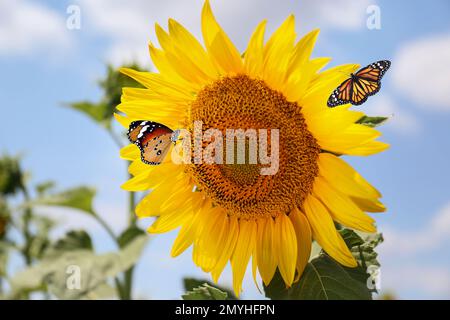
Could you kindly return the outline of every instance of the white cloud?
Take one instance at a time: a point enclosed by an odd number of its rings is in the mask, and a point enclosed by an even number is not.
[[[323,0],[321,1],[306,1],[307,5],[307,9],[313,11],[307,15],[310,16],[315,16],[318,23],[323,23],[323,21],[327,21],[329,25],[337,28],[350,30],[365,27],[365,23],[367,18],[366,11],[367,7],[374,4],[374,1],[347,1]]]
[[[380,246],[380,250],[383,254],[399,256],[400,255],[413,255],[439,248],[449,241],[450,237],[450,202],[431,218],[429,223],[419,230],[407,232],[393,229],[394,228],[384,228],[383,233],[387,241]]]
[[[401,298],[418,298],[411,295],[411,293],[418,292],[420,293],[420,298],[433,299],[446,299],[450,298],[450,270],[445,267],[426,265],[408,265],[407,263],[403,263],[397,266],[383,266],[381,272],[381,290],[387,289],[388,293],[390,288],[395,288],[395,290],[403,293]]]
[[[400,133],[405,134],[412,134],[416,133],[420,131],[422,127],[420,122],[418,118],[412,113],[405,108],[400,106],[394,101],[392,97],[386,94],[381,94],[375,98],[367,103],[366,108],[368,115],[375,116],[388,116],[389,120],[386,122],[386,126],[391,129]]]
[[[383,227],[383,233],[385,240],[380,246],[378,250],[382,266],[381,273],[381,286],[382,290],[388,292],[394,289],[394,294],[399,294],[401,298],[407,298],[446,299],[450,298],[450,269],[446,263],[435,259],[424,258],[425,255],[430,256],[434,253],[438,253],[439,257],[446,258],[445,254],[449,251],[445,247],[450,239],[450,203],[448,203],[433,216],[430,217],[429,222],[419,229],[414,231],[403,231],[393,228]]]
[[[449,61],[450,53],[450,34],[441,35],[422,39],[405,44],[401,47],[393,60],[392,74],[396,87],[404,94],[417,102],[419,106],[429,109],[450,111],[450,101],[449,97],[450,87],[450,65]]]
[[[200,25],[200,17],[203,0],[189,1],[176,0],[160,1],[133,0],[129,1],[109,0],[99,0],[93,1],[79,0],[84,21],[98,33],[111,39],[112,43],[106,58],[113,63],[118,64],[135,59],[144,64],[149,64],[147,41],[156,41],[154,26],[156,22],[165,27],[169,17],[176,19],[191,31],[197,38],[201,40]],[[268,29],[273,30],[291,13],[295,14],[303,32],[316,27],[351,30],[365,27],[366,9],[373,1],[333,0],[318,1],[308,0],[300,2],[294,2],[286,0],[275,3],[269,0],[252,0],[242,1],[238,0],[218,1],[211,0],[211,6],[219,22],[241,50],[245,49],[246,43],[257,24],[263,19],[268,18]]]
[[[17,0],[13,1],[0,1],[0,55],[30,55],[38,51],[44,51],[48,53],[67,48],[70,44],[65,22],[64,18],[52,10],[36,3],[24,0]]]

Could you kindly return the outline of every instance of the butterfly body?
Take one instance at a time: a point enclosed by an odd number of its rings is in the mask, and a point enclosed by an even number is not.
[[[341,84],[338,88],[333,91],[328,100],[327,104],[329,107],[333,107],[344,104],[350,103],[354,105],[361,105],[371,96],[377,93],[381,87],[381,80],[385,73],[389,68],[391,64],[389,60],[382,60],[371,64],[350,75],[350,77],[343,82]]]
[[[172,143],[176,142],[178,138],[179,130],[174,131],[165,125],[155,122],[144,120],[139,120],[131,122],[128,132],[128,137],[130,141],[138,146],[141,152],[141,161],[150,165],[158,165],[163,161],[169,150]]]

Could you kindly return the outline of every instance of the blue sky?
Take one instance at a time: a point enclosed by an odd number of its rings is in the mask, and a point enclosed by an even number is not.
[[[290,13],[295,13],[299,35],[320,27],[321,33],[313,55],[334,57],[331,64],[354,63],[367,64],[379,59],[392,59],[392,68],[384,78],[382,91],[360,108],[371,115],[388,115],[392,118],[382,129],[382,140],[391,143],[391,150],[369,158],[350,158],[350,162],[383,193],[389,211],[376,216],[380,230],[384,232],[386,241],[380,248],[382,266],[381,283],[383,291],[392,291],[401,298],[450,298],[450,254],[445,245],[450,239],[449,145],[450,127],[450,3],[446,1],[395,1],[347,0],[301,1],[211,0],[212,7],[219,21],[242,51],[258,21],[267,18],[269,30],[273,31]],[[57,180],[61,188],[84,184],[95,186],[99,193],[95,205],[99,212],[119,230],[125,221],[126,194],[119,187],[125,179],[125,165],[109,137],[90,120],[62,106],[66,102],[99,99],[101,94],[95,82],[104,75],[106,61],[118,65],[133,58],[150,67],[150,60],[147,56],[147,41],[155,41],[153,26],[156,21],[165,26],[168,17],[175,18],[199,36],[202,1],[124,1],[108,0],[86,1],[31,1],[20,0],[0,3],[0,94],[2,122],[0,128],[0,150],[13,154],[23,154],[25,167],[31,172],[33,182],[52,179]],[[136,294],[143,297],[162,298],[178,298],[182,292],[181,276],[204,276],[191,262],[189,252],[174,260],[168,256],[176,232],[153,237],[137,270],[138,283]],[[46,212],[61,219],[62,225],[55,236],[70,228],[86,228],[91,230],[100,251],[111,250],[114,246],[96,224],[78,212]],[[81,9],[81,29],[73,30],[66,29],[67,7],[73,3]],[[377,4],[381,13],[381,30],[369,30],[366,26],[366,8]],[[247,276],[243,296],[247,298],[261,297]],[[230,276],[228,271],[222,283],[229,284]]]

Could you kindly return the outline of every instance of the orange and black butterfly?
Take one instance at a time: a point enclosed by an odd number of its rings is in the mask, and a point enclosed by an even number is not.
[[[374,95],[380,90],[382,77],[389,68],[391,64],[391,62],[387,60],[382,60],[371,64],[361,69],[357,72],[353,74],[336,89],[333,92],[329,98],[327,104],[329,107],[333,107],[344,104],[350,103],[354,105],[361,105],[366,101],[368,97]]]
[[[128,133],[128,137],[130,141],[138,146],[141,152],[141,159],[145,164],[154,165],[158,165],[163,161],[169,150],[172,143],[176,143],[179,134],[179,130],[173,130],[162,124],[155,122],[144,120],[138,120],[132,122],[129,127]]]

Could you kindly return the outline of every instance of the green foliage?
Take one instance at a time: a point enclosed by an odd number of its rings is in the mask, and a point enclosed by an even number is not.
[[[42,197],[42,196],[46,195],[48,191],[51,191],[54,187],[55,186],[55,182],[53,181],[47,181],[40,183],[35,186],[35,189],[38,195]]]
[[[237,298],[234,294],[232,290],[218,286],[207,280],[203,280],[192,278],[184,278],[183,281],[184,288],[186,292],[193,291],[195,288],[200,287],[204,284],[207,284],[208,286],[216,288],[221,291],[227,294],[227,299],[230,300],[237,300]]]
[[[133,268],[139,258],[148,237],[145,232],[138,228],[134,216],[134,194],[130,193],[128,211],[123,213],[129,216],[127,228],[117,236],[108,223],[92,208],[96,190],[84,186],[59,192],[54,191],[55,182],[47,181],[36,185],[31,192],[29,186],[25,183],[18,158],[5,156],[0,159],[0,298],[9,297],[27,299],[31,291],[41,291],[47,298],[49,293],[58,298],[65,299],[84,299],[117,297],[121,299],[131,299],[133,275]],[[119,73],[115,68],[108,66],[106,77],[99,82],[103,95],[99,102],[81,101],[67,104],[73,109],[87,116],[102,127],[114,140],[118,146],[123,145],[120,134],[116,134],[111,124],[115,108],[120,102],[122,87],[141,87],[138,83],[130,78]],[[100,255],[96,255],[89,232],[82,230],[72,230],[56,242],[48,237],[56,225],[55,220],[36,213],[35,207],[45,210],[48,206],[59,208],[71,208],[87,214],[101,225],[117,246],[117,252]],[[69,264],[79,266],[82,273],[81,290],[69,290],[66,281],[69,275],[65,273]],[[8,255],[14,250],[23,258],[24,264],[21,272],[13,275],[8,274]],[[19,237],[14,237],[14,241],[8,239],[8,225],[13,225],[18,232]],[[142,71],[136,64],[125,66]],[[9,202],[12,198],[13,207]]]
[[[227,298],[227,293],[206,283],[205,283],[201,285],[192,289],[192,290],[187,292],[186,294],[182,295],[183,300],[226,300]]]
[[[107,68],[107,73],[105,78],[99,81],[99,85],[103,90],[104,94],[99,102],[95,103],[87,101],[83,101],[67,104],[67,106],[82,113],[95,122],[109,129],[111,125],[111,121],[116,107],[121,101],[122,87],[143,87],[134,80],[120,73],[117,69],[110,65]],[[136,64],[131,64],[123,67],[131,68],[137,70],[144,71]]]
[[[54,221],[44,216],[32,215],[29,222],[30,228],[31,226],[34,231],[29,237],[25,248],[27,256],[31,259],[38,259],[42,258],[49,246],[51,242],[48,236],[50,231],[55,225]]]
[[[125,271],[137,262],[145,246],[147,239],[145,235],[137,237],[121,250],[107,254],[97,255],[89,249],[86,249],[86,234],[70,232],[64,239],[57,242],[54,249],[60,250],[59,254],[52,254],[45,257],[37,264],[17,274],[11,281],[13,290],[12,297],[18,296],[20,292],[29,292],[46,288],[59,299],[74,299],[99,298],[96,293],[99,288],[104,292],[109,281],[120,273]],[[70,275],[77,271],[78,269],[80,273],[80,288],[70,288]],[[67,244],[71,241],[71,248],[67,251]],[[85,240],[79,242],[80,237]],[[76,236],[79,240],[73,241]],[[79,247],[74,246],[75,242]]]
[[[5,236],[10,218],[10,210],[6,201],[1,195],[0,197],[0,239],[1,239]]]
[[[38,199],[33,203],[36,205],[46,205],[51,206],[66,207],[79,210],[92,215],[95,215],[92,204],[95,194],[95,190],[87,187],[77,187],[59,193],[55,193]]]
[[[118,238],[118,243],[121,249],[127,245],[131,242],[138,237],[146,234],[144,231],[136,226],[132,225],[121,234]]]
[[[371,127],[376,127],[382,124],[388,120],[390,118],[386,117],[376,116],[377,117],[364,116],[363,117],[359,119],[356,123],[362,124]]]
[[[86,250],[93,251],[92,241],[90,235],[86,231],[82,230],[73,230],[68,232],[65,236],[57,241],[54,245],[54,251],[69,251],[81,249]]]
[[[293,284],[291,288],[287,288],[278,271],[268,286],[264,286],[265,293],[268,298],[278,299],[319,300],[317,299],[334,300],[367,300],[372,299],[372,293],[376,291],[369,288],[367,284],[370,276],[366,269],[370,266],[379,266],[374,248],[383,240],[381,234],[370,234],[360,236],[354,231],[347,229],[343,229],[339,231],[358,263],[356,268],[343,267],[322,250],[319,255],[310,260],[305,269],[299,281]]]
[[[7,155],[3,155],[0,159],[0,194],[5,196],[14,194],[23,188],[23,174],[19,162],[18,158],[11,157]]]

